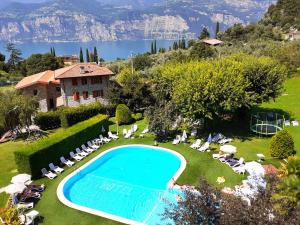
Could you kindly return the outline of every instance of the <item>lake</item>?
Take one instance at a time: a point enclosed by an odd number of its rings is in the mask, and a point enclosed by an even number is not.
[[[57,55],[79,55],[80,48],[81,46],[85,57],[85,49],[87,48],[92,52],[95,45],[98,51],[98,55],[103,58],[107,61],[115,60],[117,58],[122,58],[126,59],[132,54],[144,53],[151,50],[151,42],[154,40],[124,40],[122,41],[117,41],[95,42],[73,42],[51,43],[27,43],[17,44],[17,46],[22,52],[22,57],[26,58],[35,53],[45,53],[50,52],[50,48],[54,46]],[[168,48],[172,45],[174,41],[168,40],[157,40],[157,50],[161,47]],[[7,54],[5,47],[6,43],[0,43],[0,53]]]

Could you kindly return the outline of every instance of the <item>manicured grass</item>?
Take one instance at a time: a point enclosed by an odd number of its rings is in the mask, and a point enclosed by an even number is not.
[[[9,85],[7,86],[0,86],[0,91],[14,90],[15,88],[15,86],[13,85]]]
[[[37,204],[35,209],[39,211],[43,217],[43,224],[50,225],[63,224],[67,225],[118,224],[118,223],[75,210],[68,208],[58,201],[56,194],[56,189],[61,180],[67,175],[103,151],[116,146],[128,144],[142,144],[153,145],[154,141],[152,134],[147,134],[145,138],[138,138],[138,133],[135,138],[129,140],[121,138],[117,141],[114,141],[101,147],[99,151],[91,155],[71,168],[66,168],[63,174],[58,176],[55,180],[51,181],[44,178],[37,181],[39,183],[44,183],[48,186],[42,197],[42,198]],[[201,153],[195,150],[190,149],[188,144],[180,144],[176,146],[169,143],[159,143],[160,146],[174,150],[183,155],[187,161],[187,166],[177,183],[184,184],[197,185],[199,177],[203,176],[211,183],[218,187],[229,186],[233,186],[241,182],[243,176],[235,174],[229,167],[221,163],[217,160],[212,159],[211,154],[218,151],[218,146],[212,146],[213,151],[209,153]],[[265,163],[272,163],[279,166],[279,161],[271,158],[268,151],[270,138],[260,138],[250,133],[247,126],[241,126],[240,130],[234,126],[228,129],[226,134],[235,138],[233,145],[238,147],[237,157],[243,157],[248,161],[257,159],[256,153],[263,153],[267,159]],[[300,93],[300,77],[299,75],[287,80],[285,87],[285,94],[281,96],[274,102],[264,104],[260,107],[268,109],[280,109],[287,112],[295,119],[300,120],[300,103],[299,99]],[[19,141],[17,142],[9,142],[4,144],[0,144],[0,187],[8,184],[12,176],[17,173],[15,164],[13,158],[13,152],[22,146],[24,142]],[[300,155],[300,127],[287,127],[294,138],[297,155]],[[146,120],[137,121],[139,128],[139,132],[144,129],[146,125]],[[216,179],[220,176],[224,176],[226,181],[221,185],[216,184]],[[119,127],[119,136],[121,136],[123,128],[130,128],[131,125]],[[112,124],[109,130],[116,131],[116,125]],[[249,120],[244,123],[249,125]],[[113,118],[109,119],[114,122]]]

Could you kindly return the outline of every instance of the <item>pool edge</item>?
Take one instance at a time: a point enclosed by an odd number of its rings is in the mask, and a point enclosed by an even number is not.
[[[162,147],[148,145],[136,144],[131,144],[127,145],[122,145],[115,147],[109,149],[102,152],[68,175],[59,183],[56,193],[58,198],[60,202],[69,207],[84,212],[112,220],[126,224],[139,225],[146,225],[143,223],[139,222],[115,215],[103,212],[103,211],[92,209],[87,207],[81,206],[70,201],[66,198],[63,192],[63,188],[67,181],[79,172],[97,160],[104,155],[110,152],[118,149],[123,147],[134,146],[150,147],[154,149],[163,150],[171,153],[175,155],[180,159],[181,163],[179,168],[170,180],[167,185],[167,188],[172,188],[170,187],[174,186],[174,181],[176,181],[180,176],[182,174],[186,167],[186,161],[184,157],[179,153],[173,150]]]

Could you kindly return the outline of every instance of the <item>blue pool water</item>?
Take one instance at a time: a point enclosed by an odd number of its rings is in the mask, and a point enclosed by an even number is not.
[[[67,200],[77,205],[103,212],[150,225],[155,224],[165,224],[170,221],[163,220],[161,215],[166,207],[171,203],[176,203],[176,195],[179,194],[179,190],[168,189],[167,184],[181,167],[181,159],[176,155],[171,152],[149,146],[133,145],[128,146],[123,146],[108,152],[68,179],[63,188],[63,194]]]

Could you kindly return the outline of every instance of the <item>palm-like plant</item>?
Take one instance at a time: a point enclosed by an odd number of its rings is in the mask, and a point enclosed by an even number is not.
[[[281,168],[279,170],[279,176],[281,177],[282,181],[278,186],[278,192],[275,197],[281,199],[287,199],[298,205],[300,204],[300,157],[290,157],[285,161],[287,162],[281,164]]]

